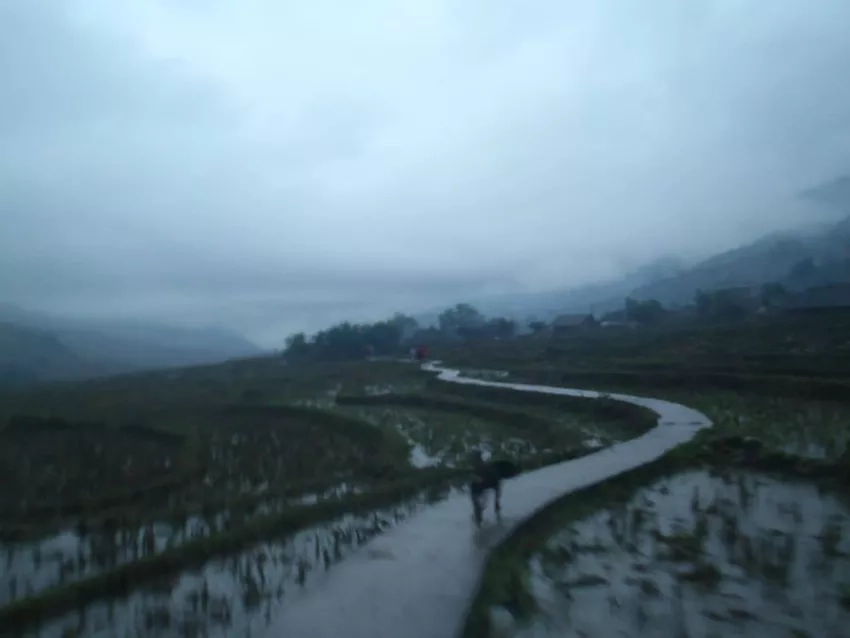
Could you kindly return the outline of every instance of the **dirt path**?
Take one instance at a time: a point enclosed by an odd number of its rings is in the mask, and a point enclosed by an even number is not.
[[[712,426],[708,417],[685,406],[661,400],[614,394],[611,398],[647,407],[659,414],[659,424],[646,434],[581,458],[536,470],[507,481],[503,491],[501,523],[494,522],[491,509],[485,510],[485,523],[480,531],[473,526],[469,497],[458,495],[437,504],[380,537],[336,567],[303,598],[291,602],[267,631],[267,637],[294,636],[301,638],[450,638],[458,634],[473,599],[489,552],[527,518],[562,495],[593,484],[656,459],[669,450],[691,439],[700,429]],[[598,397],[601,393],[544,386],[484,381],[461,377],[459,371],[440,368],[439,362],[423,365],[423,369],[436,372],[443,381],[573,396]]]

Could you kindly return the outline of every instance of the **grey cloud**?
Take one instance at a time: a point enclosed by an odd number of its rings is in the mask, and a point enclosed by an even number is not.
[[[127,313],[205,321],[211,314],[272,342],[291,329],[456,301],[482,292],[578,284],[609,276],[661,253],[705,254],[817,214],[793,193],[848,170],[850,160],[850,89],[843,79],[850,54],[846,30],[850,6],[838,0],[813,4],[798,2],[558,2],[554,0],[397,3],[379,0],[354,4],[326,0],[290,6],[268,0],[201,2],[38,0],[0,5],[0,212],[5,230],[0,236],[0,296],[13,302],[82,313]]]

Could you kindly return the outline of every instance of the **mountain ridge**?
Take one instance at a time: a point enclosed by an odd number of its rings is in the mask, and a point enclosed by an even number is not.
[[[226,360],[263,354],[264,350],[238,333],[218,327],[188,328],[138,320],[85,320],[32,311],[8,304],[0,304],[0,381],[8,386],[27,382],[62,380],[215,363]]]

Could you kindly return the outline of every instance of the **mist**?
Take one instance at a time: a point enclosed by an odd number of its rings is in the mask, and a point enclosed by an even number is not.
[[[850,4],[840,1],[607,1],[329,2],[127,0],[121,3],[90,0],[0,1],[0,298],[23,306],[78,316],[145,317],[232,327],[265,345],[280,345],[288,332],[317,329],[342,319],[366,320],[492,294],[566,287],[611,278],[663,254],[693,259],[735,246],[774,230],[795,227],[829,214],[796,193],[850,171],[850,85],[844,79],[850,59]]]

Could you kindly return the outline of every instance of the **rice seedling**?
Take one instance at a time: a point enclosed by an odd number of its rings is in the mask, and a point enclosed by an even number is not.
[[[167,628],[179,635],[178,628],[208,632],[215,628],[239,627],[241,631],[258,632],[286,609],[290,597],[297,598],[296,591],[310,588],[313,580],[360,547],[426,505],[424,495],[418,495],[399,505],[369,512],[345,515],[320,526],[303,530],[285,538],[257,543],[241,552],[210,561],[194,571],[179,571],[162,579],[157,585],[137,589],[125,597],[111,601],[109,607],[95,600],[41,627],[41,636],[61,635],[62,628],[74,625],[87,635],[98,625],[108,624],[118,635],[139,636]]]
[[[548,592],[544,611],[516,627],[514,637],[533,636],[545,625],[548,631],[598,632],[602,621],[607,632],[629,635],[679,635],[698,627],[697,635],[727,635],[730,627],[746,627],[747,635],[770,637],[804,630],[813,635],[840,635],[840,629],[850,618],[844,573],[850,566],[840,525],[848,511],[836,496],[820,493],[814,485],[795,483],[739,471],[728,471],[722,479],[703,471],[689,471],[658,480],[644,488],[635,488],[625,502],[619,497],[605,501],[606,490],[598,487],[565,499],[560,516],[556,510],[523,545],[531,547],[528,554],[505,554],[527,570],[536,563],[543,567],[530,571],[541,583],[535,590]],[[831,568],[812,579],[811,572],[828,552]],[[631,545],[621,542],[623,520],[627,520]],[[498,599],[488,598],[485,604],[499,606]],[[563,614],[552,614],[552,608],[565,609]]]

